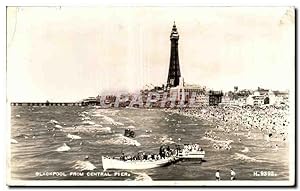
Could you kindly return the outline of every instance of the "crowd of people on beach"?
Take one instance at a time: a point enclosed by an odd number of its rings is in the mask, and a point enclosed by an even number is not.
[[[241,142],[245,139],[250,138],[255,140],[261,138],[266,141],[266,144],[270,143],[271,147],[275,147],[273,149],[278,150],[279,142],[283,143],[287,142],[288,136],[288,129],[290,125],[289,116],[289,105],[275,106],[270,105],[266,106],[231,106],[204,106],[197,108],[183,108],[176,110],[170,110],[170,112],[187,116],[191,118],[200,118],[215,126],[215,129],[211,130],[205,132],[204,137],[213,141],[212,147],[216,150],[231,150],[231,145],[232,140],[227,140],[229,134],[235,136],[238,142]],[[221,134],[217,134],[216,132],[222,132]],[[276,141],[272,146],[272,141]]]

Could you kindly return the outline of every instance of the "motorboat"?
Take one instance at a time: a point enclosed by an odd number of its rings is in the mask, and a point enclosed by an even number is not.
[[[132,138],[136,137],[135,136],[135,132],[134,131],[129,129],[125,129],[124,136]]]
[[[186,150],[182,150],[178,152],[178,157],[181,159],[203,159],[205,156],[205,151],[191,150],[192,151]]]
[[[192,144],[194,145],[189,144],[185,144],[184,146],[183,144],[183,149],[181,145],[180,147],[179,145],[177,155],[179,159],[192,160],[200,160],[204,159],[205,155],[205,151],[201,148],[200,148],[198,144]]]
[[[155,160],[149,159],[151,160],[122,160],[119,158],[113,158],[105,156],[102,156],[102,162],[103,168],[104,170],[111,169],[122,169],[126,170],[133,169],[149,169],[159,167],[166,166],[177,161],[178,159],[178,157],[174,156],[172,156]]]

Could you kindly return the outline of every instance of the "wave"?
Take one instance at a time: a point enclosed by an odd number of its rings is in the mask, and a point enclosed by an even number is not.
[[[52,119],[48,122],[54,124],[58,124],[59,122],[55,120]]]
[[[82,119],[82,121],[89,120],[91,120],[91,118],[87,116],[84,116]]]
[[[26,134],[21,134],[15,137],[19,138],[23,138],[28,139],[30,135]]]
[[[237,160],[241,160],[247,162],[264,162],[261,160],[259,160],[253,157],[250,157],[246,155],[238,153],[235,153],[234,155],[234,159]]]
[[[121,134],[117,134],[116,137],[114,137],[110,139],[101,141],[96,141],[99,143],[109,145],[113,144],[118,145],[122,144],[123,145],[129,145],[138,146],[136,147],[142,146],[140,145],[142,144],[137,141],[133,139],[126,137]]]
[[[88,170],[90,171],[96,169],[96,167],[91,162],[87,161],[82,161],[78,160],[80,161],[76,161],[74,165],[71,167],[77,170],[83,171]]]
[[[115,122],[114,125],[124,126],[124,124],[120,122]]]
[[[135,110],[139,108],[128,106],[124,107],[127,109],[131,109]]]
[[[117,122],[113,119],[107,116],[103,116],[103,119],[108,123],[114,125],[118,125],[122,126],[125,124],[118,122]]]
[[[103,114],[104,112],[104,114],[115,115],[119,112],[119,110],[115,110],[105,109],[101,109],[103,110],[99,110],[99,112],[95,111],[94,113],[99,113]]]
[[[134,174],[139,175],[135,177],[134,181],[152,181],[152,178],[148,175],[145,173],[138,173],[134,172]]]
[[[185,125],[192,126],[197,126],[199,124],[195,123],[190,123],[192,124],[187,124]]]
[[[88,120],[84,120],[82,123],[86,125],[95,125],[95,122]]]
[[[81,113],[77,114],[81,117],[85,117],[85,115]]]
[[[249,148],[247,147],[246,147],[242,150],[240,151],[244,153],[245,153],[249,152]]]
[[[81,126],[71,127],[67,127],[63,129],[64,132],[73,133],[79,133],[77,132],[84,133],[110,133],[112,132],[110,127],[104,127],[100,126],[97,124],[93,126]]]
[[[69,151],[71,148],[65,143],[64,142],[63,146],[60,147],[56,149],[56,151],[61,152]]]
[[[166,136],[164,136],[159,139],[161,143],[168,144],[172,144],[177,142],[174,142],[172,138],[169,138],[169,137],[165,135]]]
[[[81,137],[77,135],[67,134],[67,137],[71,139],[81,139]]]
[[[110,127],[102,127],[104,128],[99,128],[98,131],[101,132],[112,133],[112,131]]]
[[[53,126],[58,129],[62,129],[62,126],[57,124],[58,125]]]
[[[11,144],[18,144],[18,141],[14,139],[11,139],[10,143],[11,141]]]
[[[105,116],[99,113],[96,113],[91,116],[97,117],[101,117]]]
[[[143,135],[137,136],[143,138],[147,138],[151,136],[149,134],[145,134]]]
[[[216,143],[225,143],[229,144],[235,141],[231,140],[216,140],[212,138],[207,137],[203,137],[200,139],[204,140],[208,140]]]

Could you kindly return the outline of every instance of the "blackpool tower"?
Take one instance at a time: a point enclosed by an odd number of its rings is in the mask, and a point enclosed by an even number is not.
[[[176,28],[175,21],[170,36],[171,46],[170,61],[168,75],[167,83],[167,87],[175,87],[179,85],[181,75],[180,70],[179,62],[178,49],[178,45],[179,35]]]

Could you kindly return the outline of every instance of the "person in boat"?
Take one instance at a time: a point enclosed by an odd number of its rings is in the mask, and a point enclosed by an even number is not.
[[[231,176],[231,180],[236,180],[236,174],[231,167],[231,174],[230,172]]]
[[[152,154],[151,157],[152,160],[155,160],[155,154]]]
[[[160,160],[161,158],[161,156],[159,155],[157,155],[157,160]]]
[[[147,156],[144,152],[143,155],[143,160],[147,160]]]
[[[220,174],[219,170],[217,170],[215,175],[216,177],[216,181],[220,181]]]
[[[176,145],[176,150],[178,154],[180,150],[181,150],[179,145]]]
[[[159,154],[161,158],[164,158],[165,156],[165,147],[162,145],[159,150]]]
[[[135,132],[134,131],[129,129],[125,129],[124,136],[134,138],[135,136]]]
[[[120,156],[120,160],[126,161],[125,160],[125,155],[122,151],[122,155]]]
[[[159,153],[161,154],[164,150],[164,146],[162,146],[164,145],[160,146]]]
[[[169,151],[170,151],[170,146],[168,145],[166,150]]]

